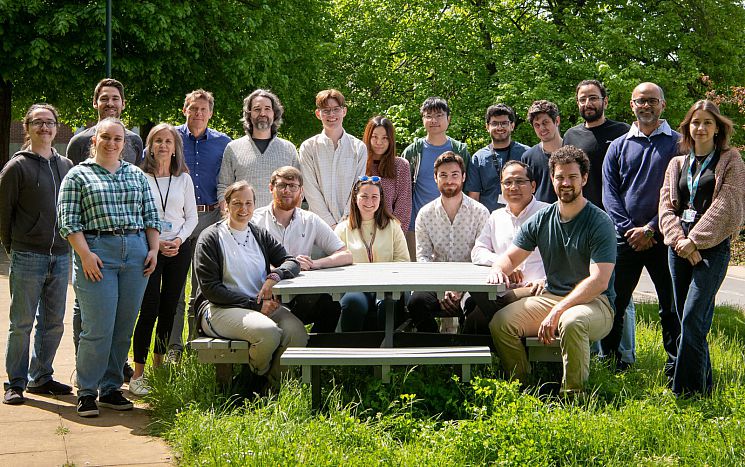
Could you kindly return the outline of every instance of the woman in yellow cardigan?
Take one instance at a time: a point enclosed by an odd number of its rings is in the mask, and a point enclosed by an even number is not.
[[[380,176],[360,176],[353,186],[350,201],[350,213],[348,219],[338,224],[335,232],[353,255],[353,263],[392,262],[406,262],[410,261],[407,245],[399,221],[386,210]],[[382,300],[377,300],[374,293],[353,292],[345,294],[341,300],[341,315],[337,329],[344,332],[382,329],[384,314]],[[397,304],[397,316],[403,313],[403,300]]]

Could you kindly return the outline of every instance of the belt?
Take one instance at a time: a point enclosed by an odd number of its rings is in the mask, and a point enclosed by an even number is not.
[[[198,205],[196,206],[197,210],[198,213],[209,212],[211,212],[217,209],[219,204],[214,204],[212,205]]]
[[[142,229],[127,229],[117,228],[110,230],[84,230],[84,234],[101,236],[114,235],[120,236],[134,234],[138,234]]]

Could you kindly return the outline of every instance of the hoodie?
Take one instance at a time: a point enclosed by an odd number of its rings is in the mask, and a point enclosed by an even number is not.
[[[53,156],[48,160],[29,150],[23,150],[16,153],[0,172],[0,239],[6,252],[10,254],[11,249],[15,250],[54,255],[67,254],[70,246],[60,235],[56,224],[57,220],[56,209],[61,181],[73,165],[70,160],[60,155],[53,149]]]

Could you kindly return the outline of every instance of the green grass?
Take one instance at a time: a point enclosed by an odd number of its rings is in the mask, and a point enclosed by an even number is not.
[[[199,364],[188,354],[179,366],[162,368],[151,375],[153,391],[148,398],[153,411],[153,431],[166,439],[178,451],[182,465],[475,465],[494,464],[547,466],[552,465],[709,465],[714,466],[745,465],[745,369],[743,312],[729,307],[718,307],[710,339],[715,381],[714,393],[708,398],[677,399],[666,387],[662,368],[664,357],[655,305],[637,305],[638,363],[630,370],[617,376],[600,362],[592,361],[590,385],[593,393],[582,399],[569,400],[538,394],[537,390],[521,391],[517,384],[498,379],[494,368],[485,366],[475,369],[476,376],[470,384],[460,383],[446,367],[394,368],[392,385],[382,385],[370,372],[333,369],[321,372],[324,385],[325,410],[317,414],[310,409],[310,391],[296,380],[289,380],[277,395],[236,407],[215,387],[213,367]],[[546,364],[538,371],[546,382],[560,378],[560,369]]]

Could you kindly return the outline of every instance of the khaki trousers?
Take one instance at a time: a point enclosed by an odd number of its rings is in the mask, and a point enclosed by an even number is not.
[[[575,306],[567,310],[560,316],[558,324],[558,333],[561,340],[561,349],[563,365],[563,376],[562,385],[564,390],[582,390],[589,376],[590,342],[600,340],[609,333],[613,322],[613,310],[606,296],[602,295],[587,303]],[[545,292],[542,295],[527,297],[508,305],[495,314],[489,325],[490,331],[505,372],[526,383],[532,370],[521,338],[537,336],[540,324],[553,308],[563,297]]]

